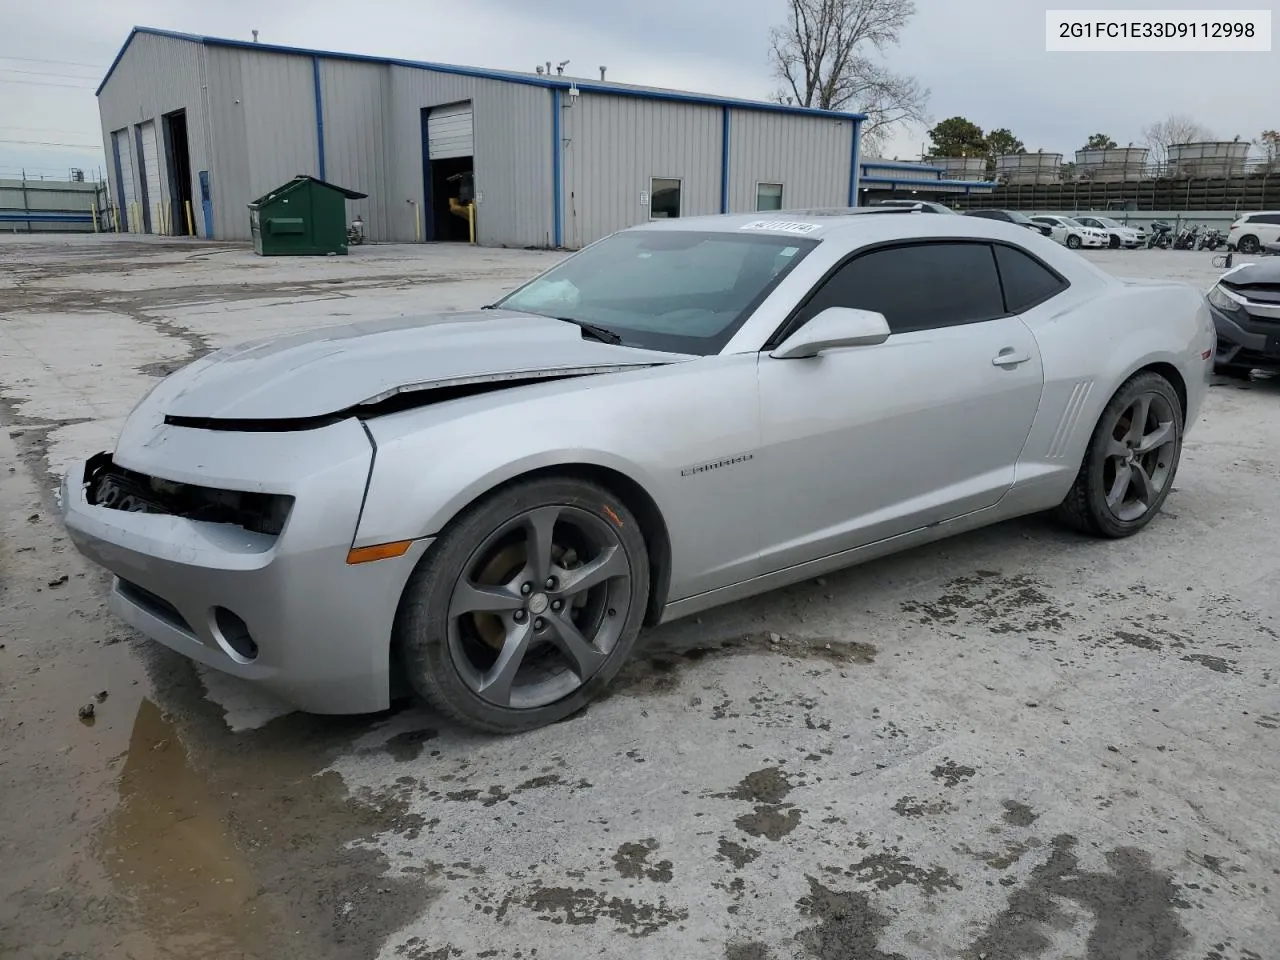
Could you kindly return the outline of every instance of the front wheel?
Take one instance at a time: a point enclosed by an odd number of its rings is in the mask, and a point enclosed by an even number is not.
[[[1114,234],[1110,236],[1109,245],[1109,249],[1119,249],[1121,246],[1121,240],[1119,236]]]
[[[490,733],[516,733],[555,723],[579,711],[604,689],[629,655],[639,633],[649,592],[650,571],[645,542],[635,517],[616,496],[596,484],[568,478],[550,478],[512,485],[467,510],[432,547],[408,584],[396,619],[396,638],[411,686],[437,710],[470,727]]]
[[[1082,242],[1079,236],[1075,235],[1068,235],[1066,243],[1067,247],[1071,249],[1076,250],[1080,248]]]
[[[1181,454],[1183,423],[1181,405],[1175,389],[1163,376],[1149,372],[1137,374],[1125,383],[1110,401],[1099,419],[1072,489],[1057,510],[1059,518],[1081,532],[1113,539],[1129,536],[1144,528],[1160,509],[1172,486]]]

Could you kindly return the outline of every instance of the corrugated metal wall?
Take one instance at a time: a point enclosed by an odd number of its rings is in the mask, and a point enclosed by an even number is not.
[[[548,246],[552,239],[551,114],[549,90],[536,86],[446,74],[405,67],[391,67],[391,124],[393,151],[390,161],[394,191],[389,202],[394,237],[401,240],[414,240],[414,206],[406,202],[411,197],[418,205],[424,202],[421,110],[471,99],[474,109],[475,189],[483,198],[477,207],[477,239],[482,244],[504,246]]]
[[[300,174],[319,175],[313,62],[310,56],[207,46],[206,50],[209,116],[217,152],[217,164],[211,180],[216,238],[250,240],[248,203]]]
[[[478,241],[487,245],[544,247],[554,243],[553,92],[535,84],[462,76],[418,68],[320,57],[318,63],[324,125],[325,179],[370,195],[347,209],[362,216],[371,240],[410,241],[425,234],[422,110],[469,100],[473,106]],[[99,98],[114,197],[117,192],[109,133],[186,108],[196,217],[203,234],[198,171],[210,170],[214,234],[219,239],[249,239],[247,203],[300,173],[321,176],[316,119],[316,61],[311,55],[218,46],[137,33]],[[681,179],[681,217],[719,213],[721,206],[723,107],[587,92],[575,97],[560,93],[562,243],[571,249],[648,219],[650,207],[643,202],[655,177]],[[853,129],[849,120],[730,109],[729,210],[754,211],[757,182],[782,182],[784,207],[844,205],[848,200]],[[162,193],[168,196],[167,159]]]
[[[853,131],[852,121],[741,110],[730,110],[730,175],[729,212],[753,212],[756,208],[756,185],[760,182],[783,183],[783,209],[809,207],[844,206],[848,204]]]
[[[396,131],[391,120],[391,68],[385,65],[322,59],[320,63],[325,147],[325,179],[332,183],[368,194],[368,199],[347,201],[348,218],[359,215],[364,221],[365,235],[372,241],[414,240],[411,222],[407,235],[394,232],[398,221],[403,220],[409,205],[395,192],[390,164]]]
[[[116,178],[111,132],[128,127],[130,144],[134,142],[133,126],[148,120],[155,120],[159,129],[161,115],[183,108],[187,110],[188,141],[192,179],[191,193],[196,199],[193,212],[198,231],[204,233],[199,201],[198,171],[211,169],[213,159],[202,95],[204,48],[193,42],[147,34],[136,34],[98,98],[99,108],[112,202],[118,202],[120,191]],[[162,202],[170,200],[168,158],[161,146]]]
[[[577,248],[625,227],[648,221],[649,207],[641,203],[641,194],[650,191],[652,177],[681,179],[681,217],[719,213],[722,142],[722,110],[718,107],[585,93],[576,97],[562,96],[564,245]]]

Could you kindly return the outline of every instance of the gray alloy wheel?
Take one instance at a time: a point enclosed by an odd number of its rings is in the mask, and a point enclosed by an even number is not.
[[[1067,237],[1066,245],[1071,249],[1080,249],[1082,242],[1079,236],[1072,234]]]
[[[1239,240],[1238,247],[1239,251],[1247,255],[1252,255],[1256,254],[1260,251],[1261,247],[1259,239],[1255,236],[1251,235],[1246,235]]]
[[[622,502],[600,486],[577,480],[552,478],[524,482],[501,490],[467,510],[431,547],[406,589],[397,620],[397,640],[412,687],[439,711],[473,728],[501,734],[530,730],[564,718],[581,709],[602,690],[626,659],[639,632],[649,591],[649,565],[645,544],[637,522]]]
[[[1082,532],[1113,538],[1132,535],[1149,523],[1165,501],[1172,486],[1180,458],[1183,428],[1181,402],[1171,384],[1157,373],[1145,372],[1134,376],[1122,386],[1103,411],[1072,489],[1058,509],[1059,517]]]

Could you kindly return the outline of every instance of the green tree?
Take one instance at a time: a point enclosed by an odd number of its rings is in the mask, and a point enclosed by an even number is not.
[[[987,177],[995,175],[996,165],[996,157],[1004,155],[1026,153],[1025,145],[1008,128],[998,128],[988,133],[985,138],[987,149]]]
[[[1095,133],[1089,137],[1082,149],[1088,150],[1103,149],[1113,149],[1118,147],[1117,142],[1108,135],[1101,133]]]
[[[980,127],[963,117],[957,116],[940,121],[928,131],[928,136],[933,145],[929,151],[930,156],[939,157],[986,156],[988,152],[986,139]]]

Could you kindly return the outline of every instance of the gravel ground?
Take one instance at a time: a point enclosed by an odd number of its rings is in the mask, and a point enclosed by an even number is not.
[[[219,344],[303,326],[482,304],[555,260],[558,253],[373,245],[342,259],[261,260],[241,246],[112,237],[0,237],[0,864],[0,956],[35,960],[261,958],[685,958],[863,960],[1086,958],[1090,960],[1264,960],[1280,941],[1280,651],[1275,478],[1280,467],[1280,381],[1216,384],[1187,443],[1175,490],[1162,514],[1140,537],[1117,544],[1080,539],[1038,518],[998,526],[653,630],[609,696],[572,721],[520,737],[493,740],[459,731],[411,702],[372,718],[304,717],[137,637],[104,613],[105,578],[77,558],[53,515],[52,488],[63,464],[111,445],[123,417],[156,378]],[[1086,256],[1120,275],[1214,281],[1209,253],[1104,250]]]

